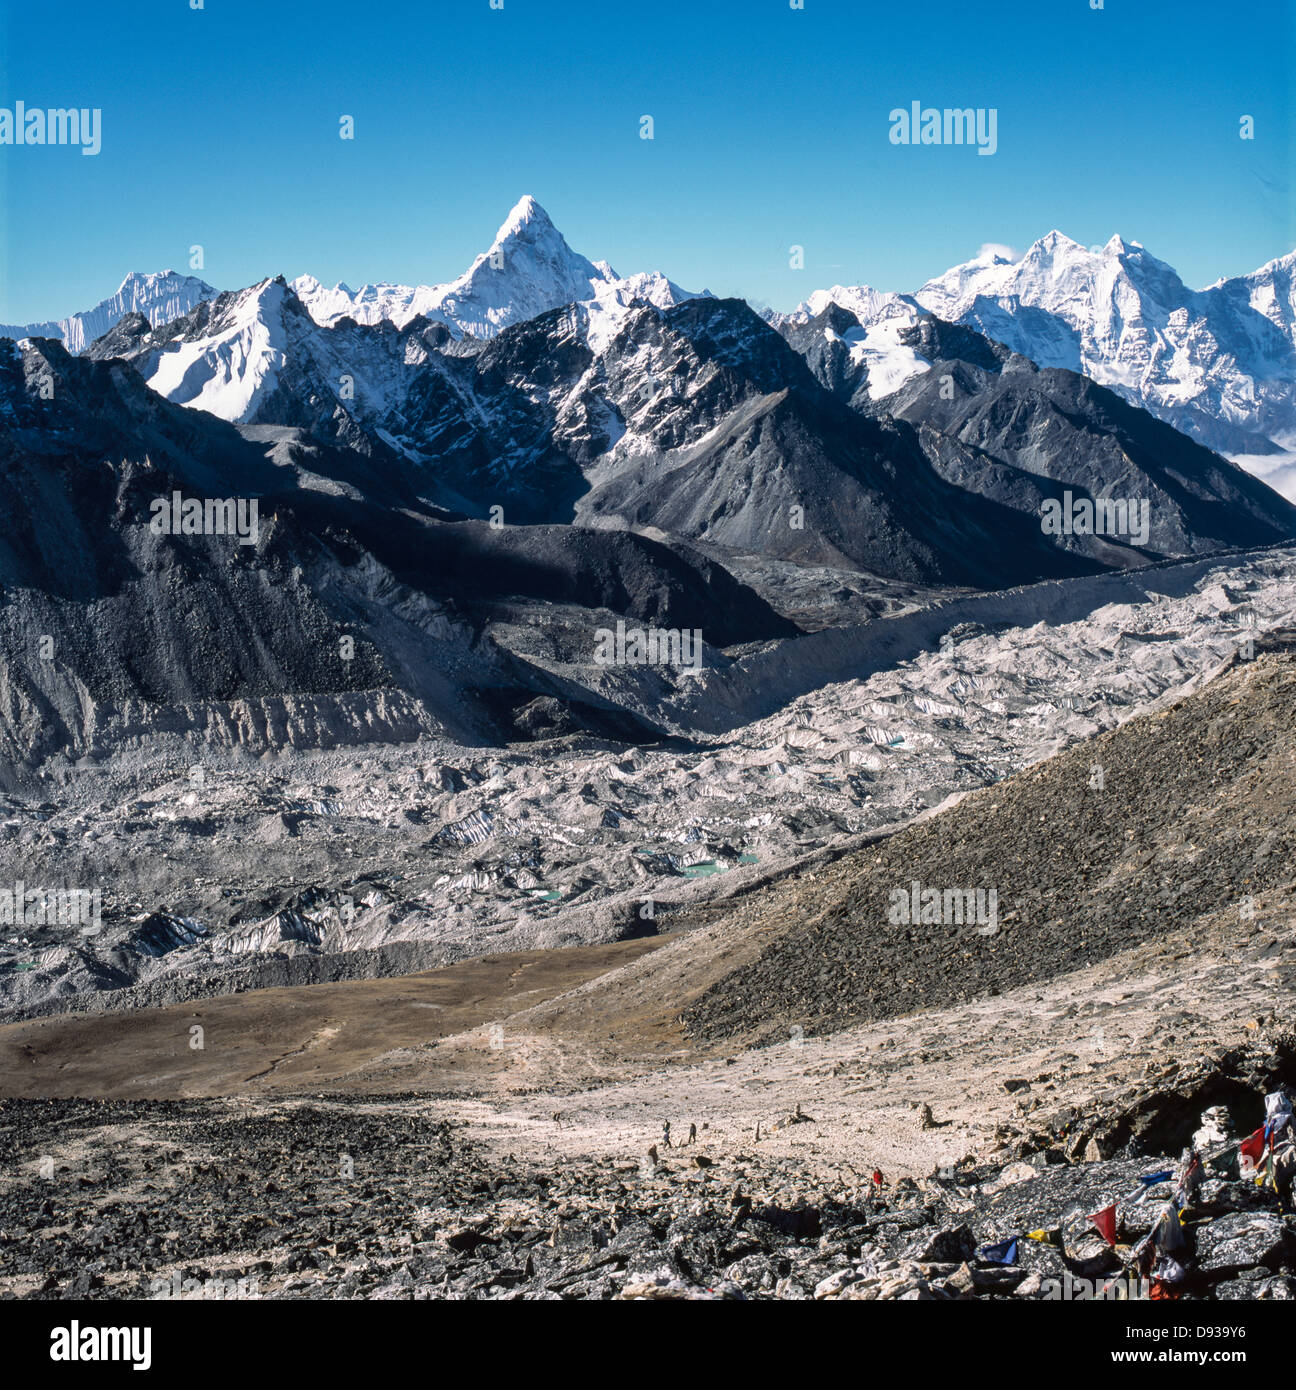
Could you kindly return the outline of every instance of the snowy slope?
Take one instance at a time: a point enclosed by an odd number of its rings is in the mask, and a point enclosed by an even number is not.
[[[777,327],[784,323],[802,324],[819,315],[830,305],[835,304],[853,314],[864,325],[881,318],[895,305],[914,303],[910,297],[899,293],[878,291],[866,285],[848,286],[835,285],[831,289],[815,291],[789,315],[769,314],[769,320]]]
[[[1249,471],[1278,480],[1291,491],[1290,458],[1296,447],[1296,251],[1277,259],[1248,275],[1221,280],[1201,291],[1188,288],[1174,269],[1138,244],[1115,236],[1102,248],[1086,248],[1055,229],[1016,259],[996,246],[932,279],[911,295],[880,292],[866,285],[817,290],[791,314],[766,316],[785,334],[803,330],[833,306],[846,310],[863,325],[850,357],[858,365],[866,355],[861,339],[869,337],[870,394],[877,399],[890,379],[902,383],[917,370],[903,343],[896,343],[894,360],[887,361],[888,332],[875,326],[896,322],[897,305],[914,305],[950,322],[966,325],[1038,363],[1083,373],[1212,448],[1244,461]]]
[[[62,341],[69,351],[78,353],[115,325],[123,315],[134,312],[141,313],[156,327],[168,323],[186,313],[198,303],[215,295],[216,291],[200,279],[168,270],[156,273],[133,272],[127,275],[116,293],[92,308],[60,320],[20,325],[0,325],[0,338],[48,337]]]
[[[402,326],[417,312],[409,304],[416,291],[412,287],[389,283],[367,284],[354,291],[344,283],[329,288],[310,275],[301,275],[288,283],[301,300],[314,320],[324,326],[330,326],[345,315],[362,324],[372,324],[387,320]]]
[[[332,442],[356,444],[359,421],[376,433],[390,427],[392,413],[407,400],[418,372],[430,362],[429,339],[448,339],[447,329],[419,323],[402,332],[389,322],[367,327],[341,322],[329,329],[316,324],[281,276],[240,291],[225,293],[171,324],[144,336],[127,352],[151,388],[174,403],[206,411],[235,424],[273,423],[315,428]],[[89,355],[99,356],[98,344]]]
[[[529,194],[519,201],[500,228],[489,250],[479,255],[466,272],[436,292],[430,305],[474,336],[488,337],[511,323],[523,321],[553,308],[594,298],[596,287],[610,278],[585,257],[573,252],[541,206]]]
[[[867,371],[869,398],[879,401],[926,367],[901,334],[923,310],[972,328],[1043,366],[1081,371],[1211,448],[1246,461],[1249,470],[1293,488],[1292,459],[1296,454],[1296,251],[1251,272],[1196,291],[1139,244],[1114,237],[1102,248],[1089,249],[1054,230],[1016,258],[993,246],[908,295],[840,285],[816,291],[791,315],[765,315],[781,331],[804,330],[827,341],[837,308],[859,322],[830,346],[845,371]],[[421,317],[472,343],[562,306],[579,305],[572,328],[597,357],[607,350],[636,304],[666,309],[696,297],[656,272],[620,277],[608,264],[575,253],[541,206],[528,195],[511,210],[490,246],[457,279],[434,285],[376,284],[328,287],[306,274],[286,287],[319,327],[353,322],[404,330]],[[174,345],[157,381],[172,398],[243,419],[278,378],[273,306],[267,303],[239,326],[223,321],[219,342],[198,342],[212,335],[205,320],[187,330],[188,346]],[[203,281],[169,272],[127,276],[116,295],[84,313],[56,322],[0,327],[0,336],[54,336],[78,353],[130,311],[142,313],[157,331],[216,294]]]
[[[189,340],[181,338],[149,359],[142,372],[151,388],[173,402],[207,411],[228,421],[242,423],[254,417],[257,398],[273,389],[288,346],[288,336],[283,320],[286,288],[280,281],[268,280],[229,299],[204,336]]]
[[[159,330],[124,345],[109,341],[94,351],[132,357],[150,386],[168,399],[239,424],[275,423],[309,427],[334,442],[356,444],[358,431],[419,462],[452,454],[501,406],[491,388],[477,400],[471,371],[462,371],[436,349],[444,345],[436,336],[460,338],[463,353],[479,352],[506,327],[527,323],[556,308],[569,308],[564,325],[542,343],[566,343],[578,352],[601,358],[637,309],[669,309],[695,297],[656,271],[619,278],[606,262],[594,263],[572,251],[539,204],[527,196],[515,206],[491,245],[463,275],[443,286],[408,287],[390,284],[328,289],[312,278],[274,279],[218,298]],[[529,455],[534,410],[555,415],[561,429],[568,425],[564,400],[538,381],[547,373],[538,361],[534,380],[504,410],[518,409],[517,448]],[[584,394],[576,390],[572,432],[586,429]],[[497,464],[503,468],[512,451],[506,430]],[[595,400],[587,408],[598,417],[604,408]],[[562,392],[572,392],[576,382],[564,381]]]
[[[1270,262],[1248,275],[1218,281],[1202,293],[1203,299],[1220,313],[1219,305],[1228,305],[1242,322],[1257,330],[1254,345],[1258,352],[1272,347],[1271,337],[1255,323],[1251,315],[1258,314],[1273,324],[1296,351],[1296,250]]]

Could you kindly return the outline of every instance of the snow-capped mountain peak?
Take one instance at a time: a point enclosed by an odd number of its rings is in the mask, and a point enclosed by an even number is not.
[[[1283,256],[1273,259],[1250,274],[1230,279],[1220,279],[1201,293],[1203,298],[1214,295],[1255,312],[1274,324],[1291,344],[1296,356],[1296,249]]]
[[[925,308],[944,319],[969,325],[1043,365],[1081,371],[1212,447],[1234,453],[1262,452],[1296,433],[1296,301],[1293,280],[1296,252],[1250,275],[1192,292],[1171,265],[1157,258],[1140,243],[1115,235],[1098,252],[1089,250],[1057,230],[1038,240],[1014,263],[967,262],[926,283],[913,296]]]
[[[374,284],[353,292],[343,283],[329,289],[312,276],[302,275],[290,283],[316,322],[327,327],[345,316],[367,325],[388,319],[401,329],[418,314],[447,325],[455,333],[491,338],[508,326],[574,302],[589,305],[592,330],[601,341],[610,330],[617,311],[637,301],[667,307],[694,296],[656,270],[621,278],[606,260],[592,261],[572,249],[538,200],[527,194],[509,212],[488,249],[477,256],[464,273],[452,281],[433,285]]]
[[[501,225],[494,240],[493,247],[497,247],[515,238],[519,238],[529,234],[533,240],[554,236],[561,237],[546,211],[531,194],[526,194],[517,202]]]
[[[863,332],[849,340],[851,362],[868,362],[870,385],[901,378],[918,366],[903,338],[894,345],[894,363],[887,361],[897,304],[916,306],[947,321],[968,326],[1043,366],[1070,369],[1091,377],[1212,448],[1237,456],[1264,476],[1266,469],[1247,457],[1296,447],[1296,251],[1282,255],[1249,275],[1220,281],[1203,291],[1189,290],[1176,270],[1137,241],[1115,234],[1102,247],[1087,247],[1055,228],[1018,254],[1003,246],[984,244],[976,256],[931,279],[911,296],[880,292],[864,284],[815,291],[791,315],[766,314],[772,324],[783,329],[805,327],[833,304],[855,316]]]
[[[561,305],[589,300],[609,278],[590,261],[572,250],[540,204],[529,194],[517,203],[499,229],[491,247],[479,256],[462,276],[446,285],[430,303],[446,317],[477,336],[490,336],[510,323],[524,320]]]
[[[1076,253],[1085,253],[1086,248],[1055,227],[1031,245],[1022,260],[1051,258],[1061,255],[1065,256]]]
[[[912,314],[925,312],[970,327],[1045,367],[1079,370],[1211,447],[1239,457],[1296,448],[1296,250],[1276,258],[1252,273],[1189,290],[1175,269],[1134,240],[1115,234],[1103,246],[1088,247],[1055,228],[1020,253],[992,242],[911,294],[840,285],[814,291],[792,314],[764,313],[779,329],[811,327],[810,338],[845,337],[833,360],[867,367],[871,392],[908,377],[923,366],[908,341]],[[421,316],[460,337],[492,338],[508,327],[561,307],[580,306],[570,321],[596,355],[612,343],[635,304],[664,309],[694,297],[657,270],[621,277],[606,260],[593,261],[572,249],[536,197],[527,194],[511,208],[488,247],[458,277],[437,284],[339,283],[330,288],[310,274],[291,281],[295,316],[329,328],[348,318],[365,327],[389,322],[402,331]],[[2,337],[57,337],[78,353],[128,315],[141,314],[152,331],[143,337],[151,352],[163,339],[159,330],[217,294],[201,279],[169,271],[127,274],[115,294],[85,313],[37,324],[0,327]],[[251,357],[225,360],[218,345],[212,363],[217,386],[186,375],[168,393],[193,405],[213,401],[228,418],[242,418],[273,375],[270,338]],[[225,333],[215,315],[194,325],[188,337],[207,340]],[[232,375],[262,373],[247,396],[232,388]],[[264,328],[274,317],[268,302],[253,319]],[[852,315],[860,331],[843,324],[841,314]],[[814,324],[832,306],[831,321]],[[127,336],[139,340],[137,320]]]
[[[1118,282],[1136,296],[1178,301],[1188,292],[1172,267],[1150,254],[1142,244],[1114,234],[1100,250],[1089,249],[1056,229],[1034,242],[1018,260],[984,254],[957,266],[923,285],[915,294],[916,299],[939,316],[956,319],[968,313],[977,299],[1003,299],[1015,296],[1024,305],[1054,309],[1067,302],[1084,301],[1092,311],[1121,293]]]
[[[805,323],[823,313],[825,309],[834,304],[850,312],[865,326],[888,315],[896,305],[913,302],[909,297],[893,292],[878,291],[867,285],[849,286],[834,285],[831,289],[814,291],[786,320],[792,323]]]
[[[1214,282],[1207,289],[1216,289],[1231,283],[1271,281],[1285,274],[1289,276],[1296,273],[1296,248],[1294,250],[1267,262],[1249,275],[1230,278],[1222,277]]]
[[[152,389],[176,403],[208,411],[230,421],[243,422],[253,417],[257,400],[273,389],[290,344],[284,315],[296,298],[282,277],[274,277],[241,291],[220,294],[210,305],[174,323],[160,333],[139,366]]]

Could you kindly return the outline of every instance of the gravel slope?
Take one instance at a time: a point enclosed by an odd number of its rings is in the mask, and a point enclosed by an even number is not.
[[[767,1035],[795,1023],[817,1031],[981,996],[1080,967],[1212,912],[1245,912],[1247,896],[1290,886],[1296,833],[1296,664],[1290,655],[1270,655],[1238,666],[1200,692],[1157,714],[1141,717],[992,787],[970,794],[952,811],[912,827],[881,844],[838,861],[826,883],[787,883],[748,908],[750,931],[778,921],[796,921],[752,961],[719,979],[685,1015],[689,1031],[700,1036]],[[925,889],[976,888],[997,893],[997,925],[891,924],[892,891],[908,892],[913,881]]]

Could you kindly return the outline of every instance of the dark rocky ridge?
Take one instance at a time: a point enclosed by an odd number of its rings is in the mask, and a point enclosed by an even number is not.
[[[989,367],[974,346],[965,358],[937,357],[930,372],[908,383],[885,401],[885,411],[920,428],[932,464],[949,481],[1038,517],[1044,498],[1060,498],[1067,488],[1076,496],[1147,499],[1149,506],[1149,537],[1140,547],[1129,540],[1068,536],[1059,539],[1070,548],[1115,562],[1114,551],[1128,547],[1129,562],[1249,544],[1262,533],[1276,540],[1288,533],[1295,510],[1281,502],[1264,483],[1088,378],[1062,369],[1041,369],[1018,355]],[[942,400],[941,377],[953,377],[954,399]]]
[[[667,309],[637,304],[597,356],[590,344],[586,308],[571,304],[510,327],[485,344],[448,339],[441,324],[317,326],[281,279],[209,302],[152,334],[116,329],[89,349],[92,357],[125,356],[149,377],[170,351],[239,325],[254,295],[286,345],[271,388],[254,399],[247,422],[297,428],[325,445],[356,450],[384,469],[396,468],[424,501],[479,516],[500,505],[510,523],[634,526],[804,564],[861,568],[892,579],[990,588],[1230,546],[1265,544],[1296,532],[1296,510],[1254,479],[1155,421],[1071,373],[1040,374],[1029,385],[1003,369],[1007,351],[967,329],[924,318],[912,332],[914,350],[942,355],[931,384],[951,365],[968,397],[1001,425],[992,440],[947,421],[925,401],[873,403],[842,339],[855,319],[836,307],[782,337],[740,300],[693,299]],[[1038,504],[1066,487],[1081,495],[1129,495],[1153,501],[1154,537],[1142,550],[1090,538],[1043,535]],[[354,395],[338,398],[339,375],[356,380]],[[180,388],[196,400],[202,374]],[[623,434],[635,439],[635,448],[616,450]]]
[[[856,316],[835,303],[804,323],[787,322],[780,330],[826,389],[864,415],[911,424],[926,458],[945,481],[1006,507],[1038,526],[1043,503],[1071,491],[1075,498],[1147,499],[1150,535],[1141,545],[1129,537],[1059,536],[1056,545],[1106,566],[1138,565],[1153,559],[1278,540],[1296,525],[1296,509],[1251,475],[1111,391],[1072,371],[1042,368],[970,328],[924,313],[898,337],[931,365],[887,396],[873,400],[866,368],[850,359],[850,335],[863,333]]]
[[[490,739],[500,734],[496,704],[521,706],[538,696],[568,702],[571,694],[482,635],[491,603],[570,604],[587,609],[589,637],[614,614],[648,625],[701,629],[713,647],[790,635],[796,629],[712,560],[634,534],[557,528],[503,527],[461,520],[420,500],[398,469],[383,469],[374,457],[293,434],[252,440],[211,415],[178,407],[153,394],[124,364],[71,357],[57,344],[41,342],[0,362],[0,461],[11,521],[0,544],[0,642],[5,657],[3,743],[7,757],[23,763],[66,748],[75,756],[93,746],[94,707],[136,701],[155,706],[387,690],[400,692],[464,734]],[[232,538],[153,534],[149,503],[175,490],[187,497],[254,497],[260,518],[257,543],[244,546]],[[354,634],[354,653],[344,660],[339,638]],[[42,638],[52,639],[53,659],[42,656]],[[41,382],[52,382],[52,400],[41,397]],[[416,714],[404,734],[429,722]],[[445,684],[457,664],[458,683]]]

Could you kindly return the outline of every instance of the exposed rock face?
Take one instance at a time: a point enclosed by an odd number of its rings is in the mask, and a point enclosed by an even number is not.
[[[224,746],[402,741],[447,729],[487,736],[497,727],[490,701],[470,692],[490,689],[516,702],[568,693],[485,641],[472,605],[505,600],[584,607],[585,660],[592,659],[595,630],[616,615],[647,625],[699,630],[716,646],[790,634],[796,629],[710,559],[636,535],[452,522],[417,498],[397,469],[380,473],[371,457],[283,433],[249,437],[206,413],[180,409],[153,393],[123,364],[75,358],[46,341],[0,363],[0,460],[12,524],[0,549],[5,710],[0,748],[11,763],[32,763],[63,749],[74,757],[132,743],[146,731],[209,734]],[[248,535],[179,535],[156,529],[154,504],[178,494],[187,499],[235,499],[258,510]]]
[[[1279,540],[1291,521],[1263,483],[1087,378],[1066,371],[1039,368],[1017,355],[999,366],[961,358],[937,359],[932,372],[907,384],[886,401],[888,412],[920,429],[934,464],[946,479],[1039,518],[1047,498],[1060,499],[1066,490],[1093,498],[1134,499],[1147,504],[1147,534],[1070,535],[1062,543],[1110,564],[1126,549],[1128,564],[1153,556],[1197,553],[1251,543],[1264,534]],[[942,377],[953,379],[951,387],[942,396]],[[971,347],[969,359],[986,356]]]
[[[1196,1250],[1198,1265],[1204,1274],[1215,1277],[1263,1267],[1272,1271],[1291,1264],[1296,1251],[1296,1225],[1274,1212],[1230,1212],[1216,1218],[1197,1235]]]
[[[321,329],[283,281],[267,281],[244,292],[225,294],[159,331],[124,343],[122,334],[91,349],[93,358],[123,350],[151,386],[169,399],[243,424],[300,428],[325,445],[357,450],[381,465],[394,448],[406,458],[399,475],[428,502],[484,515],[496,506],[510,522],[581,522],[594,528],[638,527],[802,561],[857,564],[888,576],[987,584],[1091,568],[1058,551],[1040,532],[1037,518],[1022,519],[952,489],[934,473],[907,432],[861,418],[824,394],[797,355],[740,301],[697,300],[664,309],[641,303],[628,307],[613,338],[594,352],[586,313],[576,305],[541,314],[476,347],[448,344],[426,320],[363,327],[347,319]]]
[[[425,318],[362,325],[345,316],[322,328],[282,278],[220,296],[151,334],[115,333],[90,349],[91,357],[124,356],[166,398],[244,425],[295,427],[327,446],[356,450],[389,471],[393,452],[402,458],[401,477],[428,503],[483,516],[500,507],[509,522],[640,528],[804,564],[856,567],[903,580],[987,587],[1145,562],[1148,558],[1273,542],[1296,531],[1296,509],[1239,469],[1072,372],[1041,372],[975,333],[909,309],[887,324],[883,346],[839,305],[776,333],[741,301],[695,298],[676,304],[633,299],[608,323],[577,302],[517,322],[486,343],[454,339]],[[1149,506],[1149,535],[1045,534],[1040,508],[1067,493],[1139,500]],[[895,354],[923,370],[897,371]]]

